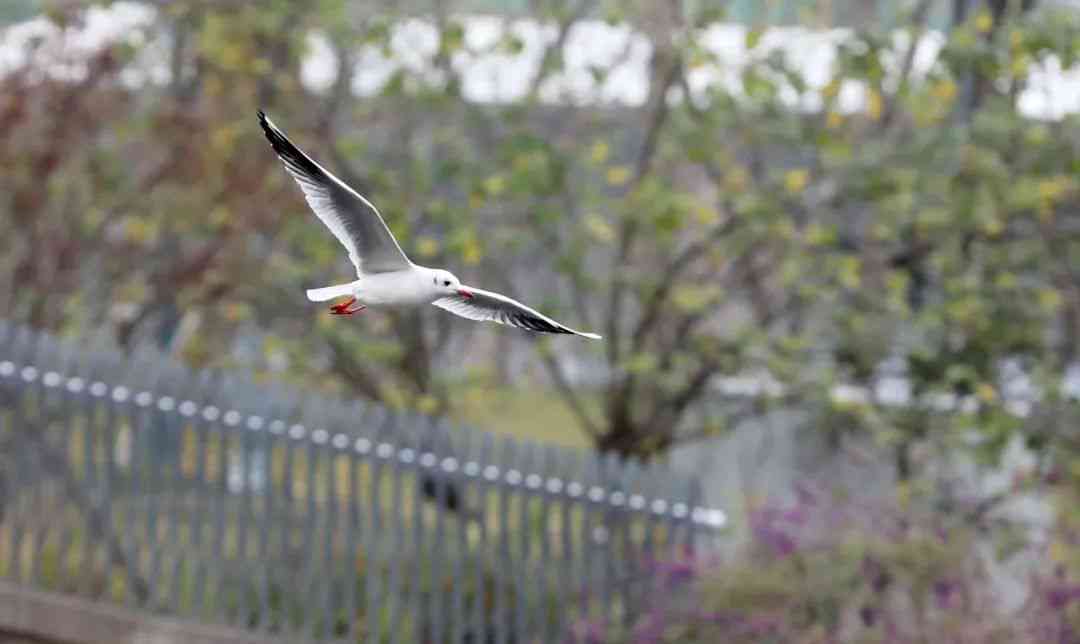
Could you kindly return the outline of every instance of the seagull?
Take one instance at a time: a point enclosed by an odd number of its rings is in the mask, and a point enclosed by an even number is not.
[[[409,260],[373,204],[306,155],[260,109],[258,120],[268,140],[288,172],[299,185],[310,208],[345,248],[359,278],[352,282],[306,290],[309,301],[322,302],[344,297],[346,301],[330,306],[333,315],[352,315],[372,306],[414,306],[430,304],[470,320],[490,321],[540,333],[572,334],[592,339],[601,339],[597,334],[576,331],[507,296],[464,285],[450,271],[420,266]]]

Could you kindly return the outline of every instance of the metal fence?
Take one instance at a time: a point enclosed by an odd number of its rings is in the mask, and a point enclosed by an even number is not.
[[[157,613],[303,640],[426,642],[491,642],[572,641],[573,625],[613,623],[633,617],[650,593],[653,568],[724,523],[723,513],[698,506],[697,482],[659,466],[619,462],[587,452],[536,445],[360,403],[347,404],[280,387],[243,382],[222,373],[193,372],[149,350],[126,356],[111,348],[68,342],[0,322],[0,576],[21,584],[123,604]]]

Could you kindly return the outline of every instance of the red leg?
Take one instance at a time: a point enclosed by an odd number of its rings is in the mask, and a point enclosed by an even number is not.
[[[357,303],[356,297],[351,297],[350,299],[342,303],[336,304],[330,307],[331,314],[336,315],[351,315],[359,312],[365,309],[367,307]],[[352,307],[353,303],[357,306]]]
[[[356,302],[356,297],[350,297],[347,301],[340,303],[332,305],[330,307],[331,312],[338,315],[345,314],[345,312],[352,304]]]

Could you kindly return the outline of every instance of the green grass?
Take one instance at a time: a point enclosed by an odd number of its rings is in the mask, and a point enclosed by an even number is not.
[[[529,388],[519,389],[508,387],[479,387],[473,386],[457,395],[454,417],[459,421],[492,432],[540,442],[570,447],[588,447],[591,441],[564,402],[556,393],[541,389]],[[590,396],[585,399],[590,411],[597,412],[600,402],[596,396]]]

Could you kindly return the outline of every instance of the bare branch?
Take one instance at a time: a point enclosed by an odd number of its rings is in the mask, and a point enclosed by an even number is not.
[[[624,273],[639,231],[640,221],[637,216],[628,216],[621,228],[612,269],[613,280],[608,305],[609,316],[606,331],[608,338],[607,347],[609,364],[616,365],[620,360],[621,329],[625,296],[629,281]],[[657,70],[661,77],[653,80],[653,95],[648,108],[649,115],[642,144],[635,162],[635,172],[628,186],[628,193],[637,188],[650,169],[657,148],[658,136],[669,114],[667,95],[669,90],[680,76],[681,61],[679,56],[675,56],[666,69]]]
[[[573,27],[584,15],[592,3],[581,1],[569,12],[565,19],[560,22],[556,39],[545,47],[536,72],[529,84],[529,90],[527,95],[531,101],[536,99],[541,85],[555,70],[554,60],[564,47],[567,39]]]
[[[332,368],[358,391],[368,398],[375,401],[384,402],[384,398],[377,383],[377,379],[362,365],[353,357],[353,353],[339,337],[332,335],[326,338],[327,344],[331,351],[332,363]]]
[[[537,345],[537,351],[546,367],[551,378],[563,399],[585,431],[594,438],[600,435],[600,428],[591,418],[585,407],[577,389],[573,387],[567,378],[560,363],[544,343],[540,341]]]
[[[912,27],[910,31],[911,41],[905,53],[900,73],[899,82],[897,88],[888,101],[882,119],[882,126],[888,128],[896,115],[899,100],[907,90],[914,64],[915,55],[923,37],[932,3],[932,0],[921,0],[912,13]]]

